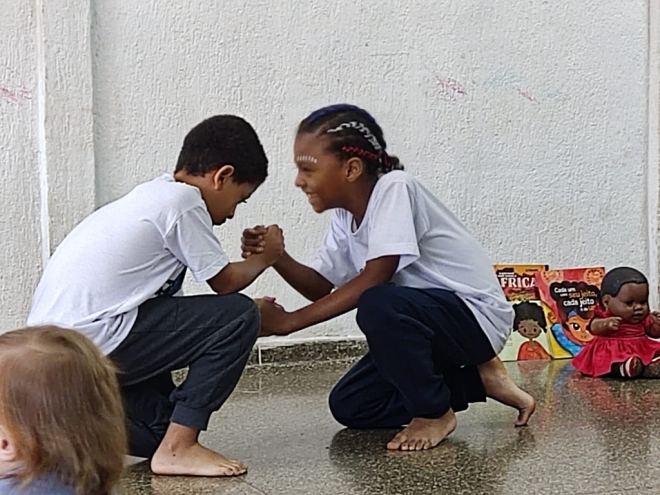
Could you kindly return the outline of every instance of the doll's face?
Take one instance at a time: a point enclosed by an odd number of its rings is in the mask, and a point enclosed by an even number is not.
[[[566,321],[566,326],[574,340],[580,343],[585,344],[593,339],[593,336],[587,329],[589,321],[585,319],[578,315],[573,315]]]
[[[532,340],[540,336],[542,332],[542,329],[536,321],[532,319],[528,319],[520,322],[517,329],[520,334],[524,337]]]
[[[636,324],[641,322],[649,315],[648,295],[649,291],[648,284],[629,283],[622,286],[617,296],[603,295],[603,303],[606,309],[614,315],[622,318],[624,322]]]

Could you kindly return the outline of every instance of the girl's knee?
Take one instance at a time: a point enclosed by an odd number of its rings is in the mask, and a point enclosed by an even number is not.
[[[375,331],[382,331],[382,326],[388,326],[397,317],[396,300],[398,297],[396,287],[388,286],[378,286],[367,289],[358,300],[356,320],[363,333],[368,334],[372,329]]]
[[[346,427],[351,428],[353,424],[350,412],[348,409],[348,403],[344,394],[340,387],[337,384],[332,390],[329,396],[328,401],[331,414],[336,421]]]
[[[392,287],[390,286],[374,286],[364,291],[361,295],[358,301],[358,312],[360,309],[367,310],[379,309],[383,304],[383,302],[391,297]]]

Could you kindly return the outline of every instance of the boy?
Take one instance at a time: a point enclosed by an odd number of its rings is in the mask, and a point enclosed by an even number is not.
[[[246,466],[199,445],[198,434],[207,427],[211,413],[218,410],[232,392],[244,368],[260,328],[259,311],[254,301],[238,293],[253,282],[283,251],[283,236],[277,227],[268,228],[264,255],[231,264],[211,228],[233,218],[237,204],[245,202],[267,176],[267,158],[253,127],[238,116],[215,116],[194,127],[184,140],[174,175],[166,175],[138,186],[127,195],[97,210],[72,230],[52,256],[35,293],[28,325],[53,324],[72,328],[86,335],[117,364],[130,424],[130,454],[151,459],[151,468],[155,474],[175,475],[230,476],[246,473]],[[197,282],[206,281],[216,294],[176,298],[188,268]],[[171,378],[171,371],[190,367],[186,381],[176,389]]]

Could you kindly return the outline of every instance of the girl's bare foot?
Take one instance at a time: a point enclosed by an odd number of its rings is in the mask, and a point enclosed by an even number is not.
[[[163,475],[219,477],[240,475],[247,472],[247,467],[239,461],[230,459],[199,444],[197,440],[199,431],[172,422],[165,436],[159,447],[151,460],[151,468],[154,474]]]
[[[477,367],[486,391],[487,396],[504,404],[515,408],[520,412],[515,426],[526,426],[530,417],[534,413],[536,405],[534,398],[530,395],[519,388],[509,377],[500,359],[497,357]]]
[[[451,409],[445,415],[437,419],[414,418],[408,426],[394,437],[387,445],[387,450],[395,450],[412,451],[427,450],[435,447],[455,430],[457,423],[455,413]]]

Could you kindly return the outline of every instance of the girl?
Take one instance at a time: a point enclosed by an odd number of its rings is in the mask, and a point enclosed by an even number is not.
[[[660,338],[660,322],[657,312],[650,313],[648,302],[649,289],[646,277],[636,269],[625,267],[619,267],[608,272],[603,279],[600,296],[600,307],[596,307],[595,314],[589,324],[589,329],[594,337],[573,360],[574,367],[584,374],[597,377],[612,374],[625,378],[648,377],[660,377],[660,365],[657,361],[660,356],[660,342],[649,338]]]
[[[52,327],[23,328],[0,336],[0,492],[4,495],[109,495],[121,476],[127,445],[124,413],[115,369],[87,338],[78,332]]]
[[[386,447],[393,450],[422,450],[434,447],[457,427],[454,412],[466,409],[469,403],[491,397],[520,410],[517,425],[525,425],[536,406],[533,398],[518,388],[509,378],[497,356],[507,339],[513,322],[513,311],[505,298],[487,256],[459,220],[424,187],[404,171],[397,158],[388,154],[382,129],[368,112],[351,105],[336,105],[317,110],[300,123],[295,143],[295,160],[298,170],[295,185],[304,192],[315,212],[333,210],[331,222],[311,268],[297,262],[285,252],[274,267],[291,286],[314,303],[289,314],[271,298],[260,300],[263,335],[286,335],[357,308],[357,323],[368,339],[369,352],[338,382],[330,396],[330,408],[336,420],[350,428],[392,428],[408,424]],[[244,231],[243,257],[261,252],[263,226]]]

